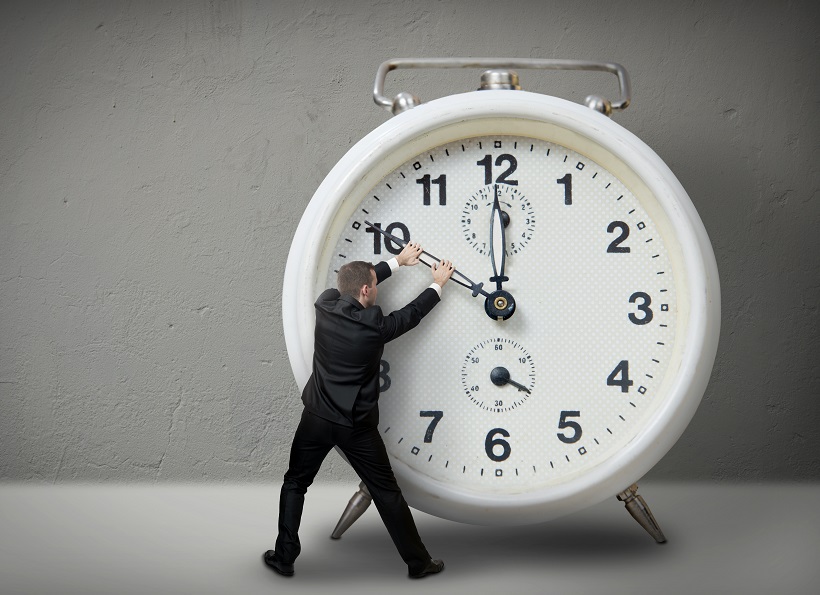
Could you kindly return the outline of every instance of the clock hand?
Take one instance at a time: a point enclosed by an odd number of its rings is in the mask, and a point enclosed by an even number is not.
[[[523,391],[527,393],[532,393],[529,389],[521,384],[511,380],[509,371],[503,367],[496,367],[491,371],[490,376],[492,383],[498,386],[502,386],[506,384],[510,384],[517,388],[519,391]]]
[[[497,286],[497,290],[503,290],[502,283],[510,279],[504,275],[506,255],[506,246],[505,225],[503,217],[504,214],[501,209],[498,196],[498,184],[494,184],[494,200],[491,214],[490,233],[490,257],[492,264],[494,276],[490,278],[490,282],[495,282]]]
[[[453,276],[449,279],[457,284],[471,290],[473,298],[480,294],[490,299],[490,294],[483,289],[483,283],[475,283],[465,275],[457,270],[453,270]],[[404,247],[408,242],[383,230],[379,227],[364,219],[365,224],[369,225],[373,229],[400,246]],[[423,250],[422,253],[427,256],[435,262],[440,262],[439,258]],[[431,267],[430,263],[420,260],[420,262],[426,266]],[[456,278],[457,274],[461,279]]]

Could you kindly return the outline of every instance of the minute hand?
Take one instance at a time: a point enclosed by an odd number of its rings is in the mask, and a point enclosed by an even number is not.
[[[453,275],[450,280],[458,284],[471,290],[473,298],[480,294],[487,298],[491,297],[483,288],[483,283],[476,283],[456,269],[453,271]],[[383,230],[379,227],[364,219],[365,224],[369,225],[373,229],[400,246],[404,247],[408,242]],[[422,253],[437,263],[442,260],[431,254],[426,251],[422,250]],[[431,263],[420,260],[421,263],[429,267],[433,267]],[[461,279],[456,278],[457,274]]]

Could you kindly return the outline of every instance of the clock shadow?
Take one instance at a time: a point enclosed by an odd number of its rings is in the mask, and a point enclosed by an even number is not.
[[[576,515],[540,524],[509,527],[493,527],[470,525],[434,518],[414,511],[420,535],[433,558],[442,558],[448,568],[473,577],[495,574],[499,567],[524,571],[535,568],[542,570],[564,570],[576,568],[587,573],[592,563],[596,568],[616,567],[626,562],[654,558],[663,550],[625,511],[617,509],[606,514]],[[340,540],[326,540],[322,546],[322,554],[312,561],[300,558],[300,570],[319,583],[348,578],[360,578],[365,574],[371,578],[395,579],[397,573],[402,574],[407,571],[377,514],[367,522],[356,522]]]

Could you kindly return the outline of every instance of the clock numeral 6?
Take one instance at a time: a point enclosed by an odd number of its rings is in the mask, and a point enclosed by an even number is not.
[[[394,255],[398,255],[402,251],[402,246],[397,245],[391,240],[385,237],[373,228],[382,229],[381,223],[374,223],[372,227],[366,227],[365,232],[374,234],[374,254],[377,255],[381,254],[382,243],[388,252]],[[400,222],[393,222],[386,227],[385,231],[400,238],[406,242],[410,241],[410,233],[406,225]]]
[[[384,360],[380,360],[380,370],[379,375],[381,380],[379,390],[380,393],[387,391],[391,385],[391,380],[388,374],[390,370],[390,366],[388,362]]]
[[[424,443],[432,443],[433,433],[438,423],[443,417],[443,411],[420,411],[420,417],[431,417],[433,418],[427,428],[424,439]]]
[[[580,411],[562,411],[560,417],[558,427],[559,429],[572,428],[574,432],[574,434],[570,436],[562,433],[557,433],[557,437],[563,442],[569,444],[575,443],[580,440],[582,433],[582,428],[578,422],[568,420],[569,417],[580,417]]]
[[[504,437],[510,437],[510,433],[501,428],[493,428],[488,434],[485,440],[485,452],[490,459],[496,462],[504,461],[511,455],[511,447],[509,443],[502,438],[495,438],[495,436],[499,434]],[[495,449],[496,446],[500,446],[502,451],[500,454],[496,454]]]
[[[633,324],[640,325],[645,325],[652,321],[653,317],[653,312],[650,308],[651,300],[650,296],[644,292],[639,291],[632,294],[629,299],[629,303],[635,303],[640,299],[642,303],[638,304],[638,310],[643,313],[643,317],[639,318],[633,313],[629,313],[628,317]]]

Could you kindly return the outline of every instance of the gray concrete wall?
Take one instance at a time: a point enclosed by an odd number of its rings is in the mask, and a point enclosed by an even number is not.
[[[698,208],[715,248],[723,290],[723,324],[715,372],[700,409],[679,443],[651,473],[655,479],[820,479],[820,326],[820,202],[818,198],[818,14],[813,2],[555,2],[326,0],[280,1],[73,2],[3,1],[0,17],[0,479],[44,481],[280,481],[300,407],[282,336],[280,305],[284,264],[295,226],[320,180],[353,143],[389,117],[370,98],[375,69],[383,59],[412,56],[502,56],[614,60],[628,67],[634,86],[634,104],[614,119],[647,141],[676,173]],[[521,73],[526,88],[579,101],[592,90],[615,95],[610,75]],[[410,90],[427,99],[476,87],[475,73],[401,73],[390,78],[391,91]],[[319,478],[353,480],[353,475],[334,453]]]

